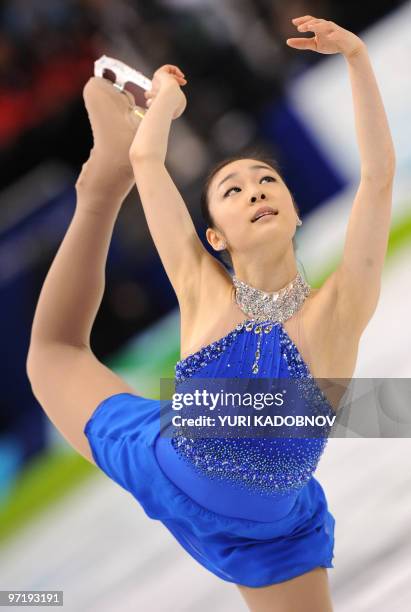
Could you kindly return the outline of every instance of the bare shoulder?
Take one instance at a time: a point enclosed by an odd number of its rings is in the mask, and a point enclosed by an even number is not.
[[[232,293],[233,285],[230,275],[222,263],[212,255],[206,251],[201,260],[198,276],[195,282],[191,279],[186,291],[182,292],[179,299],[181,326],[181,342],[182,352],[187,352],[189,347],[193,346],[204,337],[204,322],[212,333],[219,334],[220,326],[224,331],[225,320],[230,314],[225,317],[224,313],[229,310],[232,300]]]
[[[191,277],[187,282],[186,289],[181,292],[179,298],[179,304],[182,316],[186,319],[191,319],[200,310],[206,309],[214,304],[214,307],[219,301],[221,297],[224,302],[232,286],[232,281],[228,272],[222,263],[215,257],[204,249],[196,274],[196,278]]]
[[[309,325],[314,326],[320,325],[322,328],[327,329],[336,325],[336,313],[339,295],[339,270],[337,269],[329,274],[319,287],[311,290],[307,307],[307,312],[305,319]]]
[[[312,290],[304,315],[304,328],[310,351],[314,376],[325,377],[331,376],[343,378],[350,378],[354,371],[357,359],[359,343],[361,335],[356,326],[345,325],[338,315],[338,270],[329,275],[321,287]]]
[[[329,275],[321,287],[311,292],[310,308],[307,308],[307,323],[317,330],[321,328],[329,334],[333,334],[342,343],[349,341],[358,343],[365,329],[371,318],[371,314],[365,319],[358,314],[354,301],[351,305],[347,304],[347,299],[342,297],[340,268],[337,268],[334,272]]]

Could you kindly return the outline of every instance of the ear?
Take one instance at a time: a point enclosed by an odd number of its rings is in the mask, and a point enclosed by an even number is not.
[[[208,242],[212,247],[215,251],[220,251],[224,249],[225,247],[225,242],[224,238],[221,237],[218,232],[211,228],[207,228],[206,233],[206,238]]]

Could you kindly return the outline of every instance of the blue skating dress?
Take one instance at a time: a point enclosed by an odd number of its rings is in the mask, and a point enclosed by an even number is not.
[[[251,587],[260,587],[288,580],[320,566],[333,568],[334,519],[328,508],[323,489],[313,476],[328,440],[327,435],[314,438],[268,438],[263,441],[254,439],[190,438],[163,434],[160,415],[165,402],[128,393],[118,393],[107,398],[98,405],[84,428],[96,464],[113,480],[133,495],[150,518],[161,521],[186,551],[203,566],[223,580]],[[283,378],[311,380],[321,399],[313,404],[312,411],[329,418],[336,416],[334,410],[316,384],[307,366],[281,323],[246,319],[225,336],[178,362],[175,367],[175,390],[187,380],[197,378]]]

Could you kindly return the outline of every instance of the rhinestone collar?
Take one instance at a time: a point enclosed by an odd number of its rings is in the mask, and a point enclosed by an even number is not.
[[[238,305],[244,314],[251,317],[257,321],[263,321],[269,319],[273,321],[282,323],[292,317],[295,312],[300,308],[312,289],[302,277],[298,271],[296,277],[289,283],[278,291],[269,293],[253,287],[233,276],[233,282],[235,289],[235,298]]]

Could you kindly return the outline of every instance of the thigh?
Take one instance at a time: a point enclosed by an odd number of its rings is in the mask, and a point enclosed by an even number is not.
[[[318,567],[306,573],[284,582],[263,587],[254,588],[241,585],[237,585],[251,612],[333,612],[327,569],[323,567]]]

